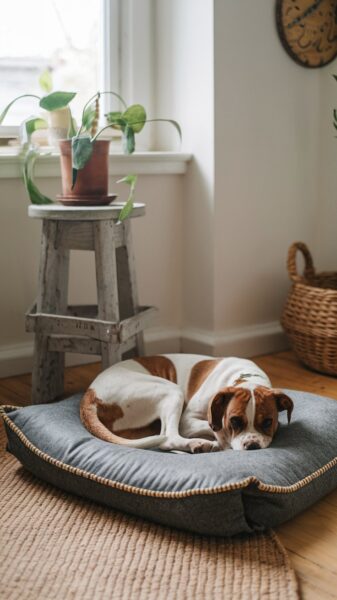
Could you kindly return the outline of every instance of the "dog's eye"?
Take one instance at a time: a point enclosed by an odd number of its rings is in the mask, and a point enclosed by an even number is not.
[[[269,429],[271,426],[273,421],[272,418],[267,418],[263,420],[262,424],[262,428],[265,429]]]
[[[233,429],[233,430],[238,431],[242,429],[243,429],[243,422],[242,418],[237,416],[234,416],[230,418],[230,422]]]

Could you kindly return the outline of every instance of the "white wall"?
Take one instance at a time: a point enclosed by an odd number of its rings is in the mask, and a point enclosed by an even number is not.
[[[321,103],[319,108],[320,124],[319,167],[319,176],[315,222],[316,220],[316,231],[315,244],[313,248],[314,263],[317,270],[336,270],[337,260],[337,237],[336,232],[337,214],[337,132],[333,126],[333,109],[337,107],[337,82],[333,79],[332,74],[337,74],[337,59],[320,71]]]
[[[332,148],[320,140],[325,79],[328,69],[307,70],[293,62],[282,47],[275,26],[275,4],[269,0],[209,0],[157,0],[157,37],[160,41],[157,54],[156,76],[157,112],[172,108],[181,122],[185,140],[195,157],[185,179],[183,232],[184,268],[184,311],[182,336],[184,349],[222,353],[254,354],[283,348],[287,345],[278,321],[289,286],[286,265],[287,247],[297,239],[305,241],[320,258],[324,253],[318,251],[323,235],[327,235],[325,256],[333,263],[337,243],[334,235],[337,209],[333,199],[335,175],[325,176],[333,171],[333,161],[325,160]]]
[[[183,149],[193,152],[193,159],[184,180],[183,201],[183,321],[184,331],[193,326],[207,330],[213,329],[214,317],[214,275],[212,265],[213,261],[214,215],[214,90],[213,67],[214,62],[213,49],[213,0],[156,0],[156,44],[157,48],[156,61],[156,113],[162,115],[171,114],[181,123],[183,131]],[[164,149],[174,144],[174,133],[167,127],[161,131],[161,141]]]
[[[320,71],[302,68],[290,59],[279,42],[274,22],[274,4],[268,0],[215,1],[215,143],[216,249],[215,267],[216,277],[216,328],[224,329],[278,320],[288,287],[285,266],[287,247],[297,238],[313,246],[318,198],[320,108]]]

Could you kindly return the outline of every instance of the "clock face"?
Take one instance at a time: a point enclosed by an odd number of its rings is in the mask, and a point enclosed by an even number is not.
[[[337,55],[337,0],[276,0],[276,19],[278,31],[283,45],[290,56],[300,65],[311,68],[321,67],[332,61]]]

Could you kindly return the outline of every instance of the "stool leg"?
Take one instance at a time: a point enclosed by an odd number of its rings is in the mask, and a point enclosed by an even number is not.
[[[98,318],[103,320],[119,322],[118,284],[117,279],[116,254],[114,235],[114,230],[115,226],[112,220],[105,220],[103,221],[95,221],[93,225],[94,236],[95,254],[97,288],[98,306]],[[121,352],[120,345],[111,343],[101,342],[102,364],[103,370],[121,360]]]
[[[40,263],[37,305],[37,312],[60,314],[64,313],[67,307],[68,278],[69,266],[69,250],[58,247],[58,225],[56,221],[44,220],[43,225],[40,258]],[[49,402],[64,392],[64,353],[48,352],[48,335],[40,331],[35,334],[34,351],[34,361],[32,379],[32,400],[34,404]]]
[[[138,293],[137,284],[135,262],[131,231],[131,225],[130,220],[126,220],[123,224],[124,230],[124,237],[127,259],[127,269],[125,274],[126,284],[122,289],[125,295],[124,297],[126,304],[130,304],[132,307],[132,315],[136,314],[139,307]],[[144,341],[143,334],[142,332],[136,335],[136,348],[138,356],[144,355]]]

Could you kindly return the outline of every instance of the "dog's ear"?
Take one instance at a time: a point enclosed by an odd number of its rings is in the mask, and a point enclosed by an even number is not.
[[[238,388],[234,387],[228,387],[223,390],[217,393],[210,401],[208,407],[208,422],[213,431],[218,431],[222,429],[222,420],[228,404],[229,402],[238,390]]]
[[[291,419],[291,415],[294,407],[293,402],[289,396],[288,396],[283,392],[281,390],[273,389],[272,392],[275,398],[278,411],[279,412],[281,412],[285,410],[287,411],[287,415],[288,423],[289,424]]]

